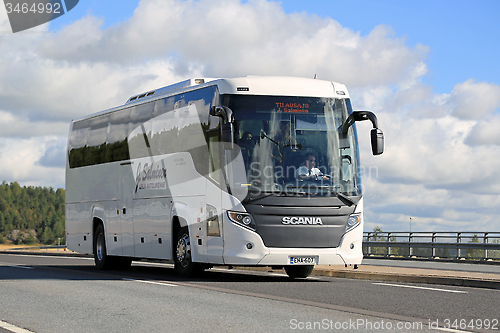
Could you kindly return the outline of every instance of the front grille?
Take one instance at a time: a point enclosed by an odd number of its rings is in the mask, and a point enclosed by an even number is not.
[[[298,198],[269,197],[245,205],[246,210],[253,216],[256,226],[256,232],[262,237],[264,244],[268,247],[293,248],[325,248],[338,247],[345,230],[348,216],[354,212],[355,206],[346,206],[338,198]],[[296,224],[282,224],[283,217],[291,217]],[[317,222],[320,217],[322,224],[307,224]]]

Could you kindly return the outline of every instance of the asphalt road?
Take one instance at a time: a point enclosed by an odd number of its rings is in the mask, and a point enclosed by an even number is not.
[[[484,329],[486,325],[500,331],[499,290],[447,286],[403,284],[319,277],[293,281],[280,274],[239,270],[211,269],[198,279],[182,279],[175,275],[171,265],[157,263],[135,262],[129,271],[97,271],[91,259],[0,254],[0,332],[13,332],[3,322],[34,332],[293,332],[332,331],[359,332],[405,331],[412,332],[437,332],[428,326],[453,329],[465,331],[493,331]]]

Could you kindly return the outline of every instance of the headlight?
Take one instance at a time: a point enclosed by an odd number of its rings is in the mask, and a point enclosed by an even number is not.
[[[250,214],[246,213],[229,211],[227,212],[229,220],[234,223],[241,225],[241,226],[255,230],[256,228],[255,222],[253,220]]]
[[[346,231],[344,232],[347,232],[353,229],[361,223],[361,214],[359,213],[355,214],[351,214],[348,219],[347,222],[346,227]]]

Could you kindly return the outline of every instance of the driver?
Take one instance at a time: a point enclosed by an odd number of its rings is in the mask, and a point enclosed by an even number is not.
[[[309,153],[305,155],[305,159],[302,165],[297,169],[296,173],[296,177],[299,179],[307,180],[311,180],[330,179],[322,173],[319,169],[315,167],[316,161],[315,154]]]

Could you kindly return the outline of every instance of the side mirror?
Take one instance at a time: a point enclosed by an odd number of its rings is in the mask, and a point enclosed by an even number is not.
[[[223,106],[213,106],[210,110],[210,115],[213,116],[219,117],[223,120],[224,124],[230,123],[234,123],[234,116],[232,111],[230,108]]]
[[[371,130],[371,141],[372,151],[373,155],[379,155],[383,153],[384,149],[384,138],[382,130],[378,129],[379,128],[375,128]]]

